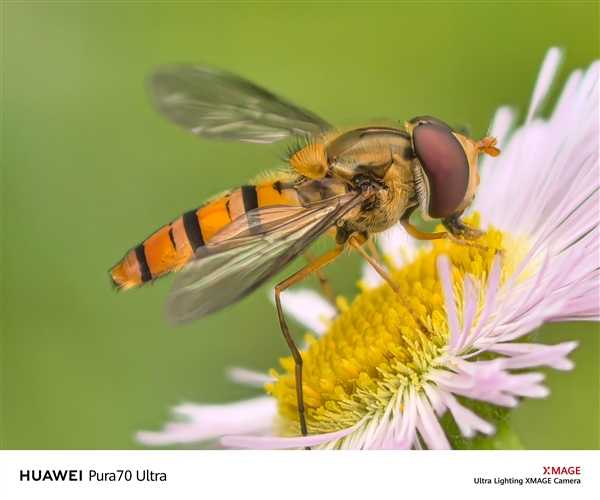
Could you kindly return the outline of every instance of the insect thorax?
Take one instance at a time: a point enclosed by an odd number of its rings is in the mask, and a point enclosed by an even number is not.
[[[347,219],[347,226],[359,232],[376,233],[382,232],[396,224],[407,209],[416,203],[416,197],[415,186],[412,171],[408,162],[403,161],[399,163],[393,163],[388,169],[374,197],[363,204],[356,213],[350,213]]]

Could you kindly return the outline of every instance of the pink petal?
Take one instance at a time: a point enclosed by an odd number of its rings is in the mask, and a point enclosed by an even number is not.
[[[455,347],[459,341],[459,332],[458,319],[452,281],[450,263],[447,256],[443,255],[440,255],[437,260],[437,265],[438,273],[442,286],[445,307],[450,333],[450,348]]]
[[[239,384],[254,387],[262,387],[266,384],[274,381],[274,378],[264,373],[239,367],[233,367],[228,370],[227,374],[230,380]]]
[[[457,341],[456,350],[459,351],[467,345],[468,339],[472,331],[473,323],[477,311],[478,301],[478,294],[474,281],[471,276],[466,276],[463,283],[463,325]]]
[[[499,287],[501,274],[501,257],[497,254],[494,258],[488,280],[483,309],[476,329],[472,337],[471,342],[475,341],[481,334],[487,323],[488,319],[492,313],[495,305],[496,296]]]
[[[220,405],[204,405],[186,404],[173,408],[174,413],[188,418],[187,421],[168,423],[161,432],[138,432],[136,438],[140,443],[148,445],[164,445],[197,442],[214,439],[228,433],[241,433],[265,431],[269,429],[276,414],[276,401],[272,398],[266,396],[239,402]]]
[[[506,367],[512,369],[518,369],[542,366],[549,366],[556,369],[565,370],[570,369],[575,365],[565,357],[574,350],[578,344],[577,342],[566,342],[557,345],[551,346],[541,344],[523,343],[513,343],[497,344],[489,348],[490,351],[510,356],[505,362]]]
[[[297,437],[256,436],[240,435],[229,435],[221,438],[221,444],[226,447],[231,448],[256,449],[282,449],[301,448],[320,445],[324,443],[341,439],[356,430],[363,423],[362,421],[351,427],[336,432]]]
[[[529,122],[539,109],[550,89],[555,77],[562,58],[562,51],[556,47],[554,47],[548,50],[536,82],[534,90],[526,120],[526,122]]]
[[[398,407],[392,428],[392,435],[388,447],[393,447],[401,449],[408,449],[412,447],[416,441],[416,430],[418,418],[417,405],[417,395],[415,389],[411,388],[410,392],[406,393],[403,398],[403,412]]]
[[[508,135],[515,121],[515,114],[514,110],[507,106],[503,106],[497,110],[494,117],[488,134],[497,139],[499,147],[503,148]]]
[[[452,394],[440,390],[442,398],[448,407],[463,436],[470,438],[474,436],[476,431],[478,431],[489,435],[494,433],[495,429],[493,425],[484,420],[469,409],[461,405]]]
[[[443,430],[428,401],[423,396],[417,395],[415,400],[418,414],[417,428],[425,443],[429,449],[450,449],[450,445]]]

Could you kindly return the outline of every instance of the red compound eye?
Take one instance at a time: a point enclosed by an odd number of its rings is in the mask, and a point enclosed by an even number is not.
[[[428,181],[430,194],[428,212],[429,216],[433,218],[446,218],[455,212],[462,202],[467,192],[469,177],[469,164],[463,147],[452,133],[451,129],[439,121],[419,123],[413,130],[413,141],[415,153],[419,160]]]

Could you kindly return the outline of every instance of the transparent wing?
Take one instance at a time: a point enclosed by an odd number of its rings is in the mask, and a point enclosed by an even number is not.
[[[256,143],[272,143],[297,134],[304,135],[314,135],[331,128],[329,124],[311,112],[300,108],[243,78],[218,69],[202,66],[179,65],[164,67],[153,74],[150,80],[150,91],[155,107],[171,121],[198,136]]]
[[[365,194],[351,193],[307,207],[289,207],[285,206],[258,208],[237,219],[215,236],[207,246],[201,247],[194,259],[177,275],[167,303],[167,318],[174,323],[183,323],[199,318],[241,299],[274,275],[299,254],[346,213],[364,201]]]

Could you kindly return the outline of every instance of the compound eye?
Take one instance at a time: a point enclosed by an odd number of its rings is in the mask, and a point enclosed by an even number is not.
[[[416,126],[429,123],[438,125],[442,128],[446,128],[447,130],[452,131],[451,127],[441,120],[432,116],[422,115],[423,116],[418,116],[411,119],[408,123],[412,124]]]
[[[467,192],[469,177],[469,164],[464,150],[461,144],[446,125],[436,120],[432,122],[419,123],[413,130],[413,143],[415,153],[420,162],[428,182],[429,190],[429,198],[428,215],[433,218],[444,218],[454,213],[462,203]]]

